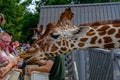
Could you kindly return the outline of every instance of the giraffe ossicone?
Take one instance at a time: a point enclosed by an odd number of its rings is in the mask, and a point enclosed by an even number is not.
[[[48,23],[50,24],[45,28],[47,29],[43,35],[38,38],[28,50],[20,54],[21,59],[22,58],[31,57],[33,58],[29,59],[29,62],[40,59],[50,57],[56,56],[58,55],[67,53],[73,50],[83,49],[90,48],[105,48],[103,49],[119,48],[120,46],[120,20],[114,20],[103,22],[99,22],[87,24],[85,24],[74,27],[73,26],[70,22],[73,16],[73,14],[70,8],[69,8],[65,10],[64,14],[60,15],[62,16],[66,14],[67,14],[66,16],[62,17],[59,19],[57,24]],[[65,11],[68,10],[68,12]]]

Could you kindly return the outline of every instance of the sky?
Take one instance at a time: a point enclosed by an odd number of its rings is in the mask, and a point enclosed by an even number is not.
[[[41,1],[39,0],[33,0],[32,3],[33,4],[30,4],[27,8],[32,12],[36,11],[35,10],[35,1]],[[21,2],[24,2],[26,0],[21,0]]]

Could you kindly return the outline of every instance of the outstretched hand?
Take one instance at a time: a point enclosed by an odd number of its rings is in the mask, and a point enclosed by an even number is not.
[[[10,69],[9,67],[1,67],[0,70],[0,78],[3,78],[7,73]]]

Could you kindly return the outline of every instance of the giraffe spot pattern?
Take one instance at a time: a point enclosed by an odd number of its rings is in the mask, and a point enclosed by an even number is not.
[[[116,23],[118,24],[113,24],[113,27],[120,27],[120,23]]]
[[[89,26],[95,29],[97,29],[99,27],[97,26]]]
[[[116,30],[113,28],[112,28],[106,33],[109,35],[113,34]]]
[[[100,39],[99,38],[98,43],[102,43],[102,40]]]
[[[112,38],[110,37],[103,37],[104,43],[107,43],[112,42]]]
[[[61,46],[61,42],[57,42],[58,45]]]
[[[74,47],[74,45],[75,44],[71,43],[71,47]]]
[[[59,49],[59,54],[63,54],[64,53],[60,50]]]
[[[119,28],[117,34],[115,34],[115,36],[116,38],[120,38],[120,30]]]
[[[92,29],[90,29],[86,34],[86,36],[91,36],[95,34],[94,30]]]
[[[78,43],[79,48],[80,47],[82,47],[86,44],[82,43]]]
[[[47,53],[51,56],[55,56],[55,54],[51,53]]]
[[[106,25],[102,25],[104,26],[100,26],[102,27],[97,30],[98,31],[107,31],[105,30],[109,29],[110,26]]]
[[[49,47],[51,46],[47,46],[46,48],[48,52],[49,51]]]
[[[36,44],[41,45],[41,41],[38,43]]]
[[[45,51],[45,47],[43,45],[42,51]]]
[[[51,48],[51,52],[53,52],[57,50],[58,48],[54,43]]]
[[[84,42],[88,40],[88,38],[81,38],[80,41]]]
[[[61,49],[63,52],[67,51],[67,48],[65,47],[61,47]]]
[[[95,30],[91,29],[90,28],[89,32],[93,32]]]
[[[49,57],[51,55],[49,53],[45,53],[45,56]]]
[[[56,53],[53,54],[58,55],[60,54],[56,52]]]
[[[107,33],[104,31],[100,31],[97,33],[101,36],[105,35]]]
[[[67,40],[66,42],[66,46],[69,46],[69,42]]]
[[[116,34],[115,36],[116,38],[120,38],[120,34]]]
[[[114,43],[108,43],[110,44],[106,44],[105,43],[104,48],[114,48],[114,46],[115,48]]]
[[[78,38],[76,38],[78,37],[74,38],[75,42]]]
[[[92,37],[90,42],[91,44],[95,44],[96,41],[98,37],[97,36],[93,36],[95,37]]]
[[[98,22],[95,22],[90,25],[90,26],[96,29],[98,25],[99,26],[102,24]]]
[[[116,34],[120,34],[120,29],[118,29],[118,33]]]
[[[120,43],[120,40],[117,41]]]
[[[59,55],[61,53],[55,52],[53,53],[48,53],[50,57]],[[50,55],[51,54],[53,55]]]
[[[63,46],[65,46],[65,42],[67,41],[63,40]]]

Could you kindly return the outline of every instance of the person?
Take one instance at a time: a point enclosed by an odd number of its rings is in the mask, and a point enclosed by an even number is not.
[[[5,62],[6,64],[0,67],[0,78],[4,77],[17,63],[17,61],[15,57],[11,54],[9,52],[9,45],[11,41],[11,39],[10,35],[6,32],[2,32],[1,34],[0,32],[0,59],[4,60],[2,61],[3,65]]]
[[[0,33],[4,32],[4,30],[3,31],[2,27],[5,23],[5,21],[4,14],[0,13]],[[14,52],[13,51],[12,47],[10,45],[9,47],[10,53]],[[12,39],[12,34],[9,32],[5,31],[6,32],[11,36]]]
[[[0,14],[0,33],[3,32],[5,31],[1,28],[5,23],[4,15],[1,13]]]
[[[50,73],[49,78],[49,80],[65,80],[65,63],[64,59],[65,61],[65,56],[64,55],[60,55],[52,58],[48,58],[47,60],[40,60],[36,62],[36,63],[40,65],[41,66],[37,66],[29,67],[27,69],[27,74],[31,74],[32,71],[37,71]]]
[[[9,47],[9,52],[14,54],[15,56],[15,53],[11,43],[10,43],[8,47]],[[11,34],[13,33],[11,33],[7,31],[4,32],[7,32],[10,36],[12,40],[13,35]]]
[[[24,42],[21,48],[22,48],[22,51],[26,51],[27,49],[31,47],[29,42],[25,43]]]

